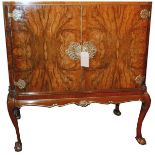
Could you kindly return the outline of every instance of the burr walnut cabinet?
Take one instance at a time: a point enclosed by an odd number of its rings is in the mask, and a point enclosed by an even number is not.
[[[7,103],[9,114],[16,131],[17,137],[17,141],[15,144],[15,151],[22,151],[22,145],[19,132],[18,121],[20,117],[20,108],[27,105],[52,107],[55,106],[61,106],[73,103],[84,107],[94,102],[105,104],[115,104],[114,113],[119,116],[121,113],[119,110],[119,103],[141,100],[142,105],[137,125],[136,136],[136,140],[141,144],[145,144],[146,142],[141,133],[142,122],[150,106],[151,100],[145,85],[149,35],[152,2],[33,2],[29,3],[11,2],[3,2],[5,26],[6,40],[8,61],[9,77],[10,84]]]

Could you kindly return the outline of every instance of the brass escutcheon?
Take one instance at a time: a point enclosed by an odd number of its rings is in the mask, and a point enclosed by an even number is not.
[[[66,51],[66,54],[73,60],[79,60],[80,58],[81,52],[87,52],[89,53],[89,57],[90,59],[94,57],[96,53],[96,48],[94,44],[93,43],[89,41],[90,42],[85,42],[82,44],[75,42],[73,42],[71,43]]]

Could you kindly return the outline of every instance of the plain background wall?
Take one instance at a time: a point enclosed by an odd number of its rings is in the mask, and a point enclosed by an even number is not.
[[[148,90],[152,98],[152,105],[143,123],[143,127],[142,132],[147,141],[147,145],[143,146],[139,145],[135,140],[136,132],[136,126],[141,104],[141,102],[133,102],[121,104],[120,109],[122,114],[119,118],[113,114],[114,105],[107,105],[93,104],[85,108],[74,105],[69,105],[61,108],[57,107],[51,108],[29,107],[25,107],[21,109],[21,118],[19,121],[20,132],[23,145],[23,151],[18,154],[22,155],[35,154],[39,155],[43,154],[62,155],[110,155],[116,154],[121,155],[130,155],[134,154],[141,155],[155,155],[155,81],[155,11],[155,7],[153,3],[150,41],[147,74],[147,79],[146,83],[148,87]],[[16,140],[16,136],[15,131],[8,114],[6,102],[8,90],[8,79],[7,62],[4,29],[2,5],[0,3],[0,155],[13,155],[17,154],[14,150],[14,144]]]

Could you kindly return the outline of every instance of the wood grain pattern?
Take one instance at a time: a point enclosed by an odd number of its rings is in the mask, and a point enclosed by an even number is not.
[[[12,38],[13,65],[9,64],[9,66],[13,66],[11,76],[14,72],[14,81],[21,79],[25,80],[27,84],[26,88],[21,91],[28,92],[52,92],[75,91],[101,90],[112,89],[142,88],[142,85],[136,84],[135,78],[140,75],[145,77],[149,29],[150,19],[140,19],[140,11],[143,9],[151,10],[150,3],[140,3],[143,5],[139,5],[131,3],[127,6],[122,3],[115,3],[115,5],[108,3],[88,5],[79,5],[79,3],[74,3],[77,5],[66,5],[62,3],[59,5],[34,5],[7,6],[11,13],[14,9],[23,10],[22,20],[18,21],[11,19],[6,20],[6,21],[10,20],[10,25],[7,26],[11,29],[11,36],[8,35],[8,39]],[[89,68],[84,68],[80,67],[80,60],[76,61],[72,60],[66,55],[65,51],[72,42],[84,42],[86,41],[91,41],[95,44],[97,51],[95,58],[91,59]],[[8,51],[8,57],[12,56]],[[9,58],[9,62],[12,63],[11,58]],[[10,83],[14,83],[12,79]],[[20,91],[17,87],[17,91]]]
[[[17,82],[19,78],[20,79],[24,79],[27,84],[25,91],[62,91],[69,91],[73,90],[75,91],[81,88],[80,84],[81,78],[81,69],[79,61],[73,61],[66,55],[65,51],[71,42],[80,42],[80,6],[73,7],[63,6],[25,6],[20,8],[24,11],[24,15],[23,19],[19,22],[12,20],[12,25],[13,49],[15,68],[15,78]]]
[[[7,56],[8,64],[9,80],[10,86],[12,90],[14,89],[14,85],[13,84],[14,80],[14,76],[13,61],[12,49],[11,36],[11,30],[9,29],[10,25],[10,21],[8,17],[8,8],[5,4],[3,7],[4,11],[4,16],[5,32],[6,40]]]
[[[145,20],[140,17],[140,13],[144,8],[150,10],[150,6],[146,5],[147,6],[125,5],[99,5],[93,6],[84,6],[83,17],[84,22],[83,27],[83,40],[86,41],[91,40],[96,45],[97,49],[97,53],[95,58],[90,61],[90,66],[85,73],[85,79],[86,83],[85,85],[87,90],[93,90],[107,88],[112,88],[110,89],[119,88],[135,88],[142,87],[142,85],[137,85],[135,79],[138,75],[145,76],[146,64],[146,56],[148,44],[148,35],[150,20],[145,18]]]

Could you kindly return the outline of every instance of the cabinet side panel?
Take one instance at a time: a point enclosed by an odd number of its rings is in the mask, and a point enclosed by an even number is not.
[[[7,51],[8,67],[9,75],[9,81],[11,89],[15,88],[14,87],[14,77],[13,64],[13,60],[12,47],[11,32],[11,23],[9,17],[8,18],[9,6],[7,5],[3,5],[4,22],[5,28],[6,45]]]

